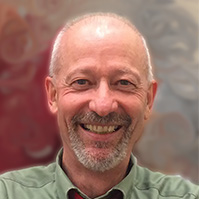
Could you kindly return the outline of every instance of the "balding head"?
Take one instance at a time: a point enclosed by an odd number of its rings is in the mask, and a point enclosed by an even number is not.
[[[141,49],[139,52],[134,52],[136,56],[140,58],[140,65],[146,72],[147,79],[151,82],[153,79],[152,67],[151,64],[150,57],[146,43],[144,39],[137,29],[133,26],[131,22],[125,18],[119,16],[115,14],[109,13],[95,13],[93,14],[89,14],[76,18],[71,21],[67,22],[63,29],[61,30],[56,39],[53,48],[50,65],[49,72],[49,76],[56,76],[59,72],[63,64],[63,57],[70,52],[65,52],[65,46],[69,46],[67,49],[73,48],[74,43],[71,43],[71,40],[78,42],[78,40],[92,41],[91,37],[96,36],[100,39],[105,39],[105,37],[111,39],[113,35],[116,36],[118,32],[128,32],[127,37],[129,37],[129,42],[133,42],[136,47]],[[120,39],[123,40],[122,36]]]

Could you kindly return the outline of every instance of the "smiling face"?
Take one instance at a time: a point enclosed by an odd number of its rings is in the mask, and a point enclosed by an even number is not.
[[[106,21],[91,23],[86,25],[80,21],[64,34],[62,40],[62,44],[60,48],[61,66],[59,72],[53,79],[49,77],[46,80],[46,85],[49,103],[52,112],[57,113],[58,122],[65,152],[69,155],[75,156],[85,167],[95,171],[103,171],[111,169],[120,163],[126,158],[129,158],[134,145],[141,135],[145,118],[147,120],[153,102],[156,86],[155,82],[149,83],[147,79],[146,60],[145,50],[143,46],[141,38],[130,27],[115,19],[107,19]]]

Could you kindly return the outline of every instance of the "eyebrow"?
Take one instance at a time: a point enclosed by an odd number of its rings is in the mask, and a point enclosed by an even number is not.
[[[87,69],[81,68],[83,69],[78,68],[76,69],[75,69],[67,74],[66,78],[65,79],[67,80],[74,75],[78,73],[92,75],[94,75],[94,72],[89,69],[85,68]]]
[[[117,74],[121,75],[125,75],[126,74],[131,75],[135,77],[136,77],[136,78],[138,81],[139,83],[141,80],[141,78],[139,74],[136,70],[130,69],[126,67],[124,67],[119,69],[118,69],[111,74],[115,75],[119,75]]]
[[[118,68],[115,70],[111,72],[112,77],[113,76],[120,75],[124,75],[126,74],[134,76],[138,81],[139,83],[141,80],[139,73],[136,70],[130,69],[124,66],[123,68]],[[96,74],[96,71],[94,71],[89,68],[78,68],[68,73],[65,79],[66,80],[67,80],[74,75],[78,73],[83,74],[89,75],[92,76]]]

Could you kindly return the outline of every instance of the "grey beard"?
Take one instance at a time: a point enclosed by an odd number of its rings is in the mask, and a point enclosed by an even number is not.
[[[131,118],[127,115],[120,115],[116,113],[111,113],[105,117],[101,117],[94,112],[90,112],[85,114],[77,115],[72,119],[72,125],[68,127],[69,133],[69,137],[71,142],[71,146],[79,161],[87,168],[93,171],[99,172],[103,172],[111,169],[115,167],[126,157],[128,146],[129,141],[131,138],[133,132],[133,128],[131,124]],[[77,132],[77,127],[79,123],[92,123],[94,122],[105,124],[111,122],[111,124],[122,124],[122,125],[124,129],[124,133],[122,137],[106,158],[105,159],[102,153],[97,155],[97,156],[92,155],[89,151],[86,150],[85,146],[78,133]],[[111,147],[109,142],[103,141],[96,141],[93,143],[94,147],[99,149],[101,148],[105,149]]]

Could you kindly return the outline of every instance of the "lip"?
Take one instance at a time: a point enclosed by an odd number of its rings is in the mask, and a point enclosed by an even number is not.
[[[81,125],[78,125],[81,132],[82,133],[87,137],[90,139],[97,141],[107,141],[111,139],[113,139],[118,136],[118,134],[122,133],[121,132],[121,128],[122,129],[124,128],[122,127],[118,130],[117,131],[105,134],[99,134],[89,131],[88,131],[81,127]]]

